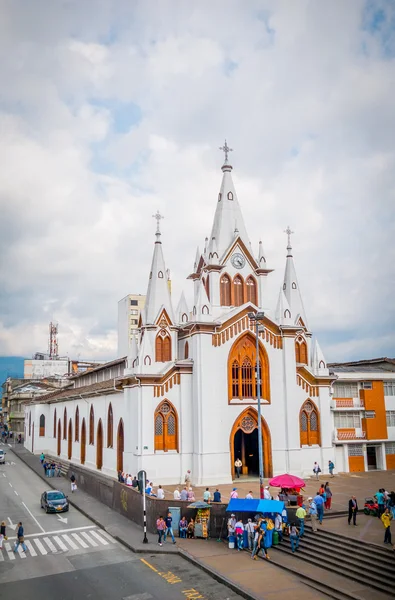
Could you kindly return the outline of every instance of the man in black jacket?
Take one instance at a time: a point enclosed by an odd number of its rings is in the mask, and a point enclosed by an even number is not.
[[[356,526],[356,518],[358,510],[358,506],[357,501],[355,496],[352,496],[350,500],[349,501],[349,506],[348,523],[350,526],[351,522],[351,518],[353,521],[353,525]]]

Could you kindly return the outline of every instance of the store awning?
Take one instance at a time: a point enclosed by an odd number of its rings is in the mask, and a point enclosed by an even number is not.
[[[227,507],[226,512],[241,512],[264,513],[282,513],[285,505],[284,502],[275,500],[246,499],[231,499]]]

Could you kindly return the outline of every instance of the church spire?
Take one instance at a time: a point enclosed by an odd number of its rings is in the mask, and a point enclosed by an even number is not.
[[[160,222],[164,217],[158,212],[153,216],[157,221],[156,237],[147,292],[145,306],[142,315],[142,325],[154,324],[159,315],[160,310],[163,308],[167,311],[169,318],[174,322],[173,310],[172,305],[168,282],[168,274],[165,263],[163,253],[161,239]]]
[[[222,168],[223,176],[210,237],[210,242],[214,237],[217,246],[217,250],[220,260],[235,238],[235,229],[238,229],[238,234],[249,249],[250,243],[237,197],[231,174],[233,168],[229,161],[229,153],[233,150],[227,146],[226,139],[224,146],[219,148],[225,153],[225,159]],[[213,250],[210,246],[209,252]]]
[[[287,230],[283,231],[288,235],[287,251],[286,264],[283,287],[283,290],[290,308],[294,324],[297,324],[300,317],[304,324],[307,328],[307,321],[302,299],[300,292],[293,258],[291,242],[291,236],[293,233],[288,225]]]

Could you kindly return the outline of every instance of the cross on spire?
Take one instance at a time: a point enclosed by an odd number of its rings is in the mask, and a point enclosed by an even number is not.
[[[285,233],[287,234],[288,238],[287,250],[291,250],[292,249],[291,242],[291,235],[295,232],[290,229],[289,224],[284,232]]]
[[[161,219],[164,219],[164,216],[160,215],[159,210],[156,212],[157,213],[151,216],[156,219],[157,223],[156,236],[160,236],[161,235],[160,228],[160,223]]]
[[[225,160],[224,163],[225,165],[228,161],[228,156],[229,152],[233,151],[234,150],[228,147],[227,142],[225,138],[225,143],[223,147],[219,147],[220,150],[224,152],[225,156]]]

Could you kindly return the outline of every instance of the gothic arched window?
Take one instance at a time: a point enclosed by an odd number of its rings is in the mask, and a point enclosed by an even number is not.
[[[175,408],[171,405],[169,401],[165,400],[156,408],[154,419],[154,437],[155,441],[154,445],[155,451],[165,451],[174,450],[178,451],[178,417]]]
[[[89,426],[89,443],[90,445],[94,445],[94,411],[93,406],[92,404],[90,409]]]
[[[307,344],[305,340],[301,338],[299,338],[299,339],[295,341],[295,355],[296,363],[304,364],[308,364],[307,355],[308,354],[307,349]]]
[[[318,410],[314,403],[309,398],[303,405],[300,412],[300,442],[301,446],[308,445],[308,446],[315,445],[320,445],[320,438],[319,415]]]
[[[39,425],[39,435],[40,437],[44,437],[45,435],[45,417],[42,413],[40,416]]]
[[[229,400],[236,399],[240,399],[255,398],[257,393],[256,386],[256,347],[254,337],[249,331],[239,337],[233,345],[230,351],[228,359],[228,390]],[[259,356],[261,379],[261,398],[267,401],[270,401],[269,361],[265,350],[262,344],[259,343]]]
[[[64,411],[63,428],[63,439],[66,440],[67,438],[67,410],[65,407]]]
[[[189,344],[187,340],[184,347],[184,359],[188,359],[189,357]]]
[[[231,306],[231,280],[229,276],[225,274],[221,277],[220,284],[220,302],[221,306]]]
[[[208,274],[206,280],[205,284],[205,288],[208,299],[210,300],[210,289],[209,276]]]
[[[234,278],[233,283],[233,294],[234,300],[233,305],[236,306],[241,306],[244,302],[244,288],[242,276],[238,275]]]
[[[107,424],[107,447],[112,449],[113,445],[113,412],[111,402],[108,409]]]
[[[78,442],[79,442],[79,408],[77,405],[75,413],[75,441]]]
[[[57,416],[56,407],[54,411],[54,415],[53,432],[53,437],[56,438],[56,428],[57,420]]]
[[[156,338],[155,349],[155,358],[156,362],[166,362],[171,361],[171,339],[169,335],[163,330],[158,333]]]
[[[256,283],[255,279],[251,276],[249,276],[246,281],[246,287],[247,301],[252,303],[257,306],[257,290]]]

